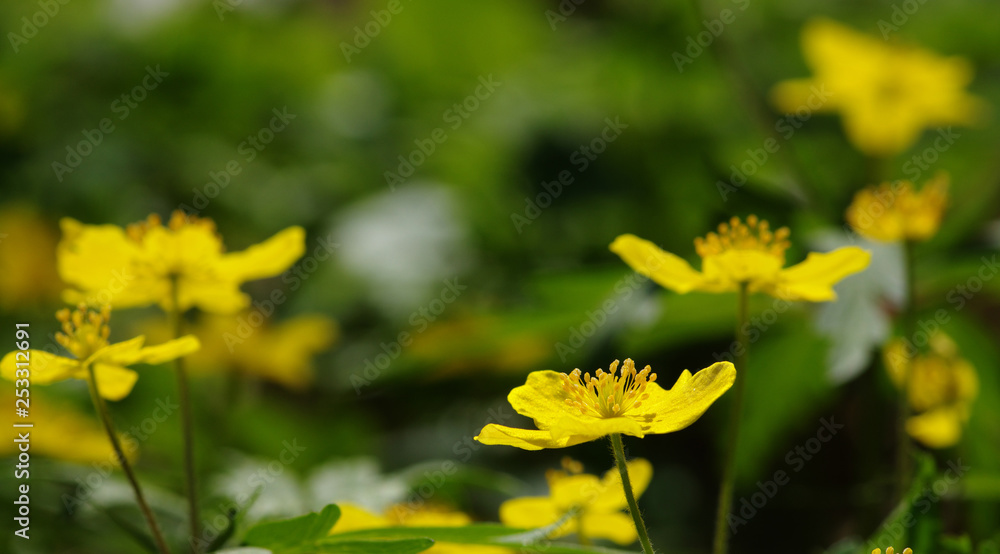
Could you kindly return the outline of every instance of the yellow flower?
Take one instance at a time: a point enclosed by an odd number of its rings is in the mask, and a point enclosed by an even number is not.
[[[886,554],[894,554],[894,550],[891,546],[886,548]],[[912,549],[906,548],[901,554],[913,554]],[[881,549],[876,548],[872,552],[872,554],[881,554]]]
[[[56,270],[53,253],[58,239],[55,230],[30,207],[19,205],[13,205],[0,210],[0,268],[4,268],[0,273],[0,307],[8,310],[23,305],[58,300],[63,285]]]
[[[943,57],[921,48],[891,43],[857,32],[832,20],[816,19],[806,24],[802,34],[802,47],[807,64],[813,71],[813,78],[789,80],[778,84],[772,91],[772,100],[777,107],[787,113],[810,111],[837,111],[841,114],[847,137],[858,150],[871,156],[886,157],[903,151],[916,142],[924,128],[947,125],[967,125],[973,123],[982,109],[980,100],[964,91],[972,79],[972,69],[967,61],[958,57]]]
[[[338,328],[334,320],[319,314],[294,316],[272,326],[246,327],[251,330],[249,336],[241,326],[251,319],[248,312],[237,317],[205,313],[188,331],[199,339],[202,348],[186,359],[191,372],[198,374],[212,374],[231,372],[259,377],[277,383],[294,390],[303,390],[313,382],[315,375],[312,360],[314,356],[330,347],[337,337]],[[169,338],[171,332],[161,320],[143,327],[150,336]]]
[[[734,365],[728,362],[719,362],[692,375],[687,370],[683,371],[672,388],[667,391],[654,382],[656,377],[649,366],[637,373],[632,359],[626,359],[617,376],[618,360],[611,363],[608,373],[599,368],[593,378],[577,369],[568,375],[547,370],[529,373],[526,384],[512,390],[508,398],[515,411],[534,420],[538,430],[513,428],[495,424],[486,425],[475,439],[484,444],[513,446],[527,450],[568,447],[618,433],[641,437],[650,434],[663,434],[681,430],[696,421],[716,399],[732,386],[736,375]]]
[[[172,283],[176,282],[179,308],[183,311],[195,305],[206,312],[233,313],[249,305],[249,297],[238,289],[244,282],[278,275],[290,267],[304,252],[304,230],[299,227],[287,228],[264,242],[240,252],[227,254],[211,220],[188,216],[179,210],[174,212],[167,226],[163,226],[158,216],[153,213],[146,221],[130,225],[125,229],[112,225],[86,225],[69,218],[62,219],[63,238],[57,250],[60,275],[75,288],[64,293],[66,301],[74,303],[84,301],[92,305],[109,304],[116,307],[136,307],[157,303],[166,310],[173,310]]]
[[[925,184],[919,192],[915,190],[914,185],[908,181],[897,181],[863,189],[856,194],[846,213],[846,220],[856,232],[869,239],[886,242],[927,240],[937,233],[948,201],[949,178],[947,173],[941,172]]]
[[[908,344],[901,339],[892,340],[887,346],[884,353],[887,370],[896,387],[903,387],[905,383],[908,402],[915,414],[906,421],[906,429],[913,438],[931,448],[944,448],[952,446],[959,441],[964,424],[968,419],[971,405],[978,393],[978,378],[974,367],[966,360],[960,357],[955,343],[944,333],[938,332],[931,337],[928,351],[923,353],[908,352]]]
[[[451,527],[464,526],[473,522],[468,515],[444,507],[424,504],[419,509],[412,509],[402,504],[390,506],[384,515],[378,515],[348,503],[337,503],[342,513],[330,533],[332,535],[354,531],[402,526],[411,527]],[[507,554],[512,551],[507,548],[491,546],[456,544],[436,542],[434,546],[424,552],[435,554]]]
[[[505,501],[500,508],[500,519],[504,525],[526,528],[536,528],[554,524],[573,510],[576,514],[550,536],[556,538],[575,532],[583,538],[604,538],[624,546],[635,542],[637,535],[632,518],[624,510],[628,508],[619,471],[613,468],[600,478],[594,475],[578,473],[571,470],[551,471],[546,475],[549,485],[550,495],[546,497],[525,497]],[[652,466],[646,459],[635,459],[626,463],[634,496],[638,498],[647,487],[652,475]]]
[[[117,458],[104,430],[93,416],[79,412],[54,399],[32,391],[28,418],[17,418],[13,409],[2,410],[1,424],[10,429],[12,424],[30,422],[35,426],[21,431],[30,431],[30,453],[79,464],[106,463],[118,466]],[[0,400],[3,406],[15,406],[15,396],[12,388],[6,386],[0,393]],[[12,441],[5,441],[0,444],[0,457],[17,453],[19,444]],[[134,459],[136,449],[126,436],[119,435],[130,459]]]
[[[810,253],[804,262],[784,269],[789,230],[783,227],[772,233],[767,222],[750,215],[745,224],[735,217],[730,222],[719,225],[718,232],[695,240],[695,248],[702,260],[702,272],[696,271],[686,261],[671,253],[662,250],[651,242],[629,234],[618,236],[609,248],[637,272],[678,293],[700,291],[720,293],[738,290],[741,283],[746,283],[750,292],[760,291],[784,300],[828,301],[837,298],[832,287],[842,279],[866,268],[870,261],[870,253],[857,247],[844,247],[828,253]]]
[[[129,340],[113,344],[108,343],[110,310],[107,306],[100,312],[88,310],[83,304],[72,313],[67,309],[60,310],[55,316],[62,322],[62,332],[56,334],[56,339],[73,357],[60,356],[41,350],[28,350],[28,356],[31,384],[42,385],[69,379],[88,379],[88,369],[93,368],[101,397],[112,400],[120,400],[129,394],[138,378],[138,374],[126,367],[137,363],[158,364],[186,355],[199,349],[198,339],[190,335],[155,346],[143,347],[145,337],[139,336]],[[17,366],[25,360],[22,352],[9,352],[0,362],[0,376],[11,381],[23,378],[23,370]]]

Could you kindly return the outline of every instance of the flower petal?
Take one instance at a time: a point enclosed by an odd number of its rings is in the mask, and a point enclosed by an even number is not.
[[[93,365],[98,391],[103,398],[115,401],[120,400],[128,395],[133,388],[138,378],[138,374],[134,371],[124,367],[112,364],[98,362]],[[80,372],[83,374],[78,373],[78,377],[82,379],[88,378],[85,372]]]
[[[625,546],[631,544],[637,540],[637,535],[634,523],[631,517],[621,512],[604,513],[585,511],[582,517],[582,524],[584,533],[587,537],[608,539],[620,545]]]
[[[305,230],[295,225],[281,231],[263,242],[241,251],[223,256],[216,267],[219,277],[226,280],[241,282],[275,276],[285,271],[302,256],[305,250]]]
[[[200,348],[200,343],[194,335],[187,335],[178,339],[171,340],[156,346],[151,346],[119,353],[109,358],[100,358],[106,361],[126,365],[130,365],[138,363],[159,364],[181,357],[196,351]],[[136,337],[140,339],[144,337]]]
[[[587,437],[587,441],[597,439],[612,434],[625,434],[642,438],[645,434],[642,425],[635,419],[623,416],[608,418],[586,417],[572,417],[568,415],[546,430],[557,440],[567,436],[576,437]]]
[[[502,503],[499,509],[499,517],[502,524],[512,527],[526,529],[532,529],[546,526],[556,522],[563,514],[550,497],[523,497],[509,500]],[[568,525],[560,528],[553,536],[562,536],[571,532]]]
[[[595,512],[611,512],[627,508],[627,502],[624,495],[624,489],[619,470],[615,467],[605,473],[598,492],[592,500],[589,509]],[[651,480],[653,471],[651,463],[647,459],[637,458],[627,462],[627,469],[634,496],[638,498],[643,494]]]
[[[81,365],[79,361],[71,358],[60,356],[41,350],[29,350],[27,355],[28,367],[32,384],[48,384],[73,377],[76,372],[80,369]],[[22,378],[17,376],[16,371],[18,370],[17,363],[24,363],[24,357],[17,357],[18,351],[7,353],[0,362],[0,376],[11,381]]]
[[[540,429],[552,429],[561,424],[568,424],[575,419],[579,423],[587,424],[595,419],[577,416],[578,412],[568,407],[566,403],[567,395],[564,390],[562,374],[549,370],[531,372],[528,376],[524,385],[515,388],[508,394],[508,400],[516,412],[527,417],[532,418]]]
[[[539,450],[547,448],[562,448],[593,440],[589,437],[565,436],[558,440],[554,439],[548,431],[513,428],[494,424],[489,424],[482,429],[474,439],[483,444],[492,445],[506,445],[513,446],[527,450]]]
[[[178,303],[182,312],[192,307],[197,307],[206,312],[216,314],[233,314],[249,306],[251,301],[250,297],[240,290],[240,282],[233,280],[200,280],[189,277],[182,277],[178,283]],[[171,300],[167,298],[160,304],[166,309],[170,309]]]
[[[857,273],[868,267],[871,257],[870,253],[858,247],[851,246],[842,248],[826,253],[810,253],[804,261],[781,271],[778,277],[778,282],[767,292],[779,298],[787,300],[803,300],[816,302],[834,300],[836,296],[832,287],[847,276]]]
[[[329,534],[335,534],[361,530],[381,528],[390,526],[389,520],[382,516],[371,513],[364,509],[355,505],[344,502],[338,502],[337,504],[340,510],[340,516],[331,530]]]
[[[697,288],[703,278],[702,274],[692,268],[689,263],[677,256],[661,249],[653,243],[631,234],[625,234],[616,238],[610,246],[610,250],[618,255],[634,270],[642,275],[646,276],[662,286],[679,293],[685,293]]]
[[[958,407],[948,406],[929,411],[909,418],[906,423],[907,432],[915,439],[928,447],[940,449],[954,446],[960,440],[962,432],[962,412]]]
[[[692,424],[725,392],[732,386],[736,377],[735,367],[729,362],[719,362],[692,375],[686,369],[681,375],[670,390],[664,390],[655,382],[648,385],[647,391],[650,396],[643,404],[642,412],[652,414],[652,419],[644,425],[646,434],[662,434],[680,430]]]

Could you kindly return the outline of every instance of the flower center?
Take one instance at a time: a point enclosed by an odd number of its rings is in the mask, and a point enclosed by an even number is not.
[[[625,359],[620,374],[615,375],[620,361],[616,360],[609,366],[609,372],[598,369],[592,378],[588,372],[581,375],[580,369],[575,369],[569,374],[561,374],[564,390],[567,394],[566,404],[580,410],[580,414],[608,418],[622,415],[632,408],[638,408],[649,395],[645,392],[648,383],[656,381],[656,376],[648,365],[642,370],[637,372],[634,363],[631,359]]]
[[[773,232],[769,228],[768,221],[760,220],[754,215],[749,215],[744,225],[738,217],[733,217],[728,224],[723,222],[718,228],[718,234],[711,232],[703,238],[695,238],[695,250],[703,259],[712,256],[716,256],[726,252],[736,250],[761,252],[780,259],[783,265],[785,252],[790,245],[788,238],[790,233],[787,227],[783,227]]]
[[[84,360],[102,348],[108,345],[110,310],[110,306],[104,306],[100,312],[88,309],[84,304],[80,304],[76,310],[71,311],[65,308],[58,311],[55,316],[62,324],[62,332],[56,333],[56,341],[80,360]]]

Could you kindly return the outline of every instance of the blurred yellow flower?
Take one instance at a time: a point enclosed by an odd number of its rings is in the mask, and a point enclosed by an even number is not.
[[[978,378],[974,367],[966,360],[960,356],[956,345],[947,335],[939,331],[930,338],[928,352],[916,353],[903,339],[895,339],[888,344],[884,352],[886,367],[892,381],[899,387],[906,385],[906,395],[911,408],[916,413],[906,421],[907,432],[914,438],[930,448],[945,448],[955,445],[961,437],[963,425],[968,419],[971,405],[978,394]]]
[[[546,475],[549,485],[550,495],[546,497],[524,497],[506,501],[500,507],[500,520],[505,525],[524,528],[537,528],[554,524],[575,510],[575,514],[566,521],[550,538],[556,538],[575,532],[583,539],[598,538],[608,539],[620,545],[630,545],[638,539],[633,519],[625,511],[627,506],[620,474],[617,468],[607,471],[603,478],[567,470],[551,471]],[[634,496],[638,498],[647,487],[652,475],[652,466],[646,459],[633,459],[626,464]]]
[[[598,368],[595,378],[576,369],[568,375],[547,370],[532,372],[524,385],[516,388],[507,396],[515,411],[534,420],[538,430],[513,428],[495,424],[486,425],[475,439],[484,444],[513,446],[527,450],[568,447],[618,433],[641,437],[650,434],[663,434],[681,430],[696,421],[734,382],[736,373],[733,363],[719,362],[692,375],[685,369],[672,388],[667,391],[655,383],[656,375],[649,366],[637,373],[632,359],[626,359],[617,376],[618,360],[610,365],[608,373]]]
[[[337,503],[342,513],[331,531],[330,535],[362,530],[404,526],[409,527],[453,527],[469,525],[472,521],[469,515],[443,507],[425,504],[416,509],[410,508],[403,504],[391,505],[383,515],[374,514],[357,506],[347,503]],[[435,554],[509,554],[511,549],[501,547],[477,545],[455,544],[436,542],[434,546],[424,552]]]
[[[34,391],[31,396],[30,417],[26,419],[16,417],[13,409],[1,411],[6,415],[0,418],[0,424],[10,429],[12,424],[30,422],[35,426],[23,431],[30,431],[30,453],[79,464],[102,463],[118,464],[117,458],[104,430],[92,415],[82,413],[65,405],[54,399],[41,395]],[[19,445],[11,440],[0,443],[0,457],[16,453]],[[0,399],[4,406],[15,406],[14,389],[4,387]],[[120,440],[131,447],[126,453],[130,459],[134,459],[135,443],[127,440],[125,436],[120,435]]]
[[[212,313],[234,313],[249,305],[249,297],[238,289],[244,282],[278,275],[290,267],[304,252],[304,230],[298,226],[289,227],[267,240],[240,252],[224,254],[224,246],[212,220],[188,216],[178,209],[165,227],[155,213],[145,221],[130,225],[125,229],[112,225],[86,225],[70,218],[62,219],[63,239],[58,246],[58,264],[61,277],[75,288],[65,291],[64,298],[69,302],[86,302],[92,305],[109,304],[116,307],[137,307],[156,303],[169,312],[173,307],[172,289],[175,282],[180,311],[195,306]]]
[[[937,233],[948,199],[949,175],[942,172],[924,184],[920,191],[916,191],[913,184],[908,181],[897,181],[863,189],[856,194],[846,213],[846,220],[856,232],[869,239],[886,242],[927,240]]]
[[[691,291],[726,292],[739,290],[741,283],[747,284],[749,293],[759,291],[784,300],[828,301],[837,298],[832,287],[845,277],[864,270],[870,262],[870,253],[858,247],[844,247],[828,253],[810,253],[804,262],[784,269],[789,230],[783,227],[772,233],[767,222],[750,215],[745,224],[736,217],[720,225],[717,232],[695,240],[695,248],[702,260],[702,272],[697,271],[683,259],[661,249],[651,242],[629,234],[618,236],[609,248],[617,254],[633,269],[664,287],[683,294]]]
[[[894,554],[894,550],[891,546],[886,548],[886,554]],[[912,549],[906,548],[901,554],[913,554]],[[881,554],[881,549],[876,548],[872,552],[872,554]]]
[[[120,400],[129,394],[138,378],[138,374],[126,367],[137,363],[159,364],[196,351],[199,347],[198,339],[190,335],[155,346],[143,347],[145,337],[139,336],[129,340],[113,344],[108,343],[110,310],[107,306],[100,312],[89,310],[82,304],[74,312],[64,308],[55,315],[62,323],[62,332],[56,334],[56,339],[73,357],[66,357],[55,355],[43,350],[28,350],[30,380],[33,385],[42,385],[69,379],[88,380],[88,369],[93,368],[99,392],[102,397],[112,400]],[[24,378],[23,369],[17,368],[17,363],[23,363],[23,358],[16,358],[17,352],[9,352],[0,362],[0,376],[11,381]]]
[[[971,82],[973,73],[970,64],[961,57],[942,57],[930,51],[915,47],[890,43],[858,32],[829,19],[815,19],[805,25],[802,35],[802,48],[807,64],[813,72],[813,78],[788,80],[778,84],[772,91],[772,102],[787,114],[804,111],[840,111],[848,139],[860,151],[873,157],[886,157],[904,151],[916,141],[925,127],[972,124],[983,110],[981,101],[966,92],[965,87]],[[818,88],[829,100],[817,106],[810,103],[810,98]]]
[[[20,306],[42,302],[57,301],[64,285],[57,274],[54,253],[58,239],[54,229],[30,207],[22,205],[9,205],[0,211],[0,268],[5,268],[0,273],[0,308],[7,310]]]
[[[191,373],[209,374],[231,372],[262,378],[295,390],[303,390],[313,382],[315,375],[312,360],[315,355],[329,348],[337,338],[338,328],[335,321],[325,316],[316,314],[295,316],[273,325],[249,326],[249,316],[245,313],[239,316],[204,314],[188,331],[199,339],[202,348],[186,358]],[[169,337],[171,331],[160,321],[148,326],[150,336]]]

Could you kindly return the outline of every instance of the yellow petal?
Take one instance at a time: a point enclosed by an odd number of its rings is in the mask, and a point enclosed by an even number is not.
[[[555,523],[563,514],[550,497],[523,497],[509,500],[502,503],[499,509],[499,515],[501,523],[507,526],[526,529],[532,529],[546,526]],[[568,526],[564,526],[552,536],[562,536],[569,532]]]
[[[141,350],[145,340],[145,336],[138,336],[128,340],[112,344],[100,349],[91,356],[87,361],[88,363],[95,362],[104,362],[119,365],[129,365],[133,363],[138,354]]]
[[[180,338],[168,341],[159,345],[142,348],[137,354],[136,359],[131,363],[160,364],[189,354],[195,352],[200,348],[200,344],[197,338],[193,335],[187,335]]]
[[[624,509],[628,506],[624,494],[624,489],[619,471],[616,467],[607,471],[601,482],[600,486],[588,509],[594,512],[610,512]],[[647,459],[637,458],[627,462],[627,469],[634,496],[638,498],[643,494],[651,480],[653,471],[651,463]]]
[[[531,372],[528,376],[524,385],[515,388],[508,394],[508,400],[514,409],[520,414],[533,419],[540,429],[554,429],[560,425],[568,425],[575,422],[574,428],[589,424],[595,418],[587,418],[566,404],[567,396],[563,388],[563,379],[560,373],[548,370]]]
[[[630,234],[625,234],[616,238],[610,246],[610,250],[618,255],[634,270],[664,287],[679,293],[685,293],[695,289],[702,281],[702,275],[691,267],[686,261],[675,255],[661,249],[651,242]]]
[[[593,538],[601,538],[610,540],[622,546],[631,544],[637,540],[637,535],[633,521],[631,517],[622,512],[598,513],[585,512],[582,516],[582,524],[585,536]]]
[[[182,311],[196,307],[208,313],[219,314],[233,314],[249,306],[251,301],[250,297],[240,290],[240,282],[236,280],[197,279],[191,276],[184,276],[178,282],[178,303]],[[168,299],[161,303],[165,309],[170,309],[172,303]]]
[[[261,243],[250,247],[245,250],[223,256],[217,266],[217,270],[220,276],[232,281],[241,282],[279,275],[290,267],[302,256],[305,250],[305,232],[303,228],[293,225]]]
[[[549,484],[551,500],[562,513],[578,506],[588,508],[603,491],[604,485],[597,476],[589,474],[582,474],[568,475],[555,473],[549,479]]]
[[[40,350],[28,350],[27,354],[28,368],[30,372],[30,379],[32,384],[48,384],[73,377],[81,367],[80,362],[74,359],[56,355]],[[12,381],[23,378],[17,375],[17,363],[25,363],[25,355],[18,356],[16,351],[7,354],[0,362],[0,374],[5,379]]]
[[[132,390],[138,378],[138,373],[124,367],[112,364],[98,362],[94,364],[95,378],[100,395],[106,399],[116,401],[126,397]],[[86,372],[82,372],[77,375],[82,379],[87,379]]]
[[[872,254],[860,248],[851,246],[842,248],[826,253],[810,253],[805,261],[781,271],[778,282],[768,293],[786,300],[827,301],[837,298],[832,287],[844,278],[867,268]]]
[[[576,417],[567,415],[561,419],[554,425],[547,429],[553,438],[557,440],[566,437],[573,437],[574,440],[582,438],[586,441],[595,440],[613,434],[625,434],[642,438],[645,434],[642,426],[636,419],[626,416],[606,418],[588,417],[584,416]]]
[[[589,437],[565,436],[558,440],[554,439],[548,431],[513,428],[494,424],[489,424],[482,429],[479,435],[473,438],[483,444],[492,445],[504,445],[513,446],[527,450],[539,450],[549,448],[562,448],[593,440]]]
[[[648,385],[649,398],[643,402],[642,412],[652,414],[652,419],[645,424],[647,434],[657,434],[668,433],[680,430],[692,424],[725,392],[732,386],[736,377],[735,367],[729,362],[719,362],[692,375],[686,369],[681,375],[670,390],[664,390],[655,382]]]
[[[340,516],[329,534],[334,534],[360,530],[381,528],[390,526],[390,522],[386,518],[369,512],[353,504],[337,502],[340,512]]]
[[[960,409],[953,407],[943,407],[909,418],[906,423],[907,432],[915,439],[930,448],[945,448],[956,445],[961,438],[963,417]]]
[[[68,302],[85,302],[92,305],[108,304],[118,307],[131,307],[147,305],[157,301],[167,292],[164,283],[135,271],[134,264],[141,256],[141,250],[138,244],[128,238],[122,228],[112,225],[85,225],[69,217],[60,221],[64,237],[57,247],[57,258],[59,273],[63,280],[80,290],[68,289],[64,295]]]

